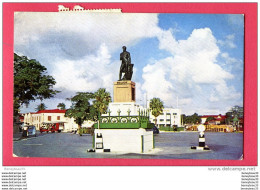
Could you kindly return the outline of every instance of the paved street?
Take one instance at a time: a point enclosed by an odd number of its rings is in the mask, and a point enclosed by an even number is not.
[[[155,144],[156,148],[151,152],[143,154],[123,153],[117,153],[113,152],[109,153],[88,153],[86,149],[92,148],[92,136],[90,135],[81,136],[69,133],[61,133],[37,134],[37,137],[32,137],[25,139],[17,140],[13,141],[13,153],[19,157],[58,157],[81,158],[136,158],[169,159],[218,159],[235,160],[240,159],[243,152],[243,133],[205,133],[206,140],[206,144],[210,147],[211,151],[203,151],[191,150],[190,147],[198,145],[198,132],[181,132],[177,133],[169,132],[162,133],[155,135]]]

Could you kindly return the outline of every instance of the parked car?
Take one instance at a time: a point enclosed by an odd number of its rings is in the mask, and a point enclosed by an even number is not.
[[[43,123],[41,127],[40,128],[40,133],[46,132],[47,134],[48,132],[55,133],[57,131],[59,134],[61,131],[60,127],[61,123],[57,122],[58,123],[53,122],[55,123]]]
[[[40,127],[40,133],[46,132],[47,134],[49,131],[49,130],[48,126],[44,126]]]
[[[36,138],[36,127],[32,125],[26,125],[23,127],[22,136],[24,137],[35,136]]]

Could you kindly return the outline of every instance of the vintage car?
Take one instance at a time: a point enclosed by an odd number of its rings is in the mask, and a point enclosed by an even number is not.
[[[26,125],[23,127],[22,136],[24,137],[35,136],[36,138],[36,127],[33,125]]]
[[[50,123],[45,122],[40,128],[40,133],[46,132],[46,133],[50,132],[53,133],[57,132],[60,133],[62,128],[63,128],[64,124],[64,122],[48,122]]]
[[[47,126],[44,126],[40,127],[40,133],[46,132],[47,134],[49,131],[49,127]]]

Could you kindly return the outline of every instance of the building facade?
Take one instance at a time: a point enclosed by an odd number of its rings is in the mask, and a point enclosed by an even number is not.
[[[219,114],[220,115],[206,115],[200,116],[201,120],[201,124],[208,124],[217,125],[225,123],[226,117],[227,116],[223,115]],[[211,120],[207,121],[208,118],[211,118]]]
[[[65,117],[66,110],[52,109],[54,110],[43,110],[33,113],[28,113],[24,114],[24,123],[29,125],[33,125],[37,128],[35,129],[38,130],[44,125],[48,124],[59,123],[60,130],[64,132],[67,132],[75,130],[78,128],[78,124],[75,123],[74,118],[71,118]],[[92,121],[85,121],[82,126],[83,127],[90,127],[95,123]]]
[[[182,126],[181,121],[181,109],[165,108],[163,109],[163,113],[156,118],[157,120],[157,126],[160,127],[180,127]],[[155,123],[155,118],[151,113],[150,115],[150,121],[153,123]]]

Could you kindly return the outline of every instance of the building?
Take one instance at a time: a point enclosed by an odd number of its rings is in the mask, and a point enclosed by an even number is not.
[[[231,125],[222,125],[208,124],[210,125],[205,125],[205,131],[208,132],[233,132],[235,131],[235,127]],[[191,125],[193,126],[189,126],[185,129],[188,131],[198,131],[198,125]]]
[[[163,109],[163,113],[156,118],[157,119],[157,123],[158,127],[181,127],[181,109],[165,108]],[[150,115],[150,121],[153,123],[155,123],[155,118],[151,113]]]
[[[43,110],[33,113],[28,113],[24,114],[24,123],[30,125],[34,125],[38,131],[43,125],[57,123],[59,123],[60,130],[61,130],[64,132],[66,132],[74,130],[78,128],[78,124],[75,123],[74,118],[71,118],[65,117],[66,110],[54,109],[50,110]],[[90,127],[95,123],[92,121],[85,121],[82,126],[83,127]]]
[[[218,114],[220,115],[206,115],[200,116],[201,120],[201,124],[205,124],[216,125],[224,124],[226,120],[226,116],[224,115]],[[208,118],[211,118],[211,120],[207,121]]]
[[[34,125],[38,131],[40,128],[45,123],[60,123],[60,127],[63,131],[65,129],[64,124],[70,122],[67,120],[69,119],[65,117],[66,110],[52,109],[54,110],[41,110],[37,112],[33,113],[26,113],[24,116],[24,123],[31,125]]]

